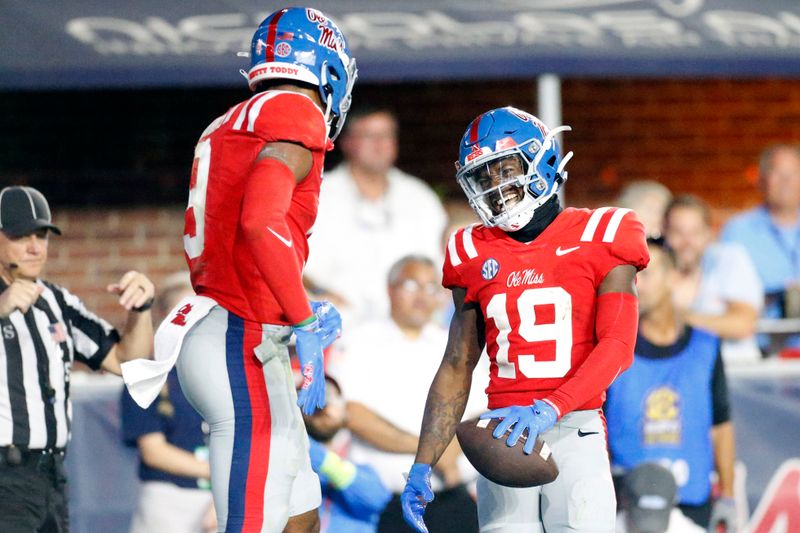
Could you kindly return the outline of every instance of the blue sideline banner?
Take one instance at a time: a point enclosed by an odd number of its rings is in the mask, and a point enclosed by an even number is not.
[[[758,365],[731,367],[728,372],[739,463],[737,494],[743,522],[750,526],[744,533],[800,533],[800,406],[800,363],[772,360]],[[97,531],[127,531],[136,504],[138,489],[136,452],[121,443],[119,415],[119,397],[123,384],[116,376],[99,376],[80,373],[74,376],[72,384],[74,407],[72,438],[67,459],[70,488],[71,529],[75,533],[93,533]]]

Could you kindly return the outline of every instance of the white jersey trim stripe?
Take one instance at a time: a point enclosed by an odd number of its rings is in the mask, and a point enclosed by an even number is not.
[[[231,118],[234,113],[239,107],[239,106],[243,104],[239,104],[237,105],[232,107],[225,115],[223,120],[223,124],[228,122]]]
[[[462,242],[467,255],[469,259],[473,259],[477,257],[478,253],[475,247],[474,242],[472,236],[472,232],[475,224],[473,224],[468,226],[464,229]]]
[[[458,232],[454,232],[451,236],[448,242],[448,254],[452,266],[455,267],[461,264],[462,262],[458,254],[456,247],[456,236]]]
[[[609,222],[603,237],[602,241],[606,243],[612,243],[624,216],[632,210],[625,208],[618,208],[614,213]]]
[[[244,119],[246,115],[248,101],[241,105],[241,109],[233,126],[232,125],[232,129],[237,129],[235,130],[241,129]]]
[[[591,216],[583,233],[580,239],[581,242],[591,242],[594,238],[595,233],[604,214],[612,208],[610,207],[603,207],[595,210]]]
[[[253,132],[255,128],[255,124],[259,115],[261,109],[266,102],[271,99],[280,94],[280,92],[270,92],[263,95],[259,100],[254,103],[249,112],[248,117],[248,122],[247,131]]]
[[[248,101],[241,103],[241,109],[231,129],[239,130],[243,128],[245,116],[248,117],[247,131],[253,132],[255,128],[255,124],[261,109],[266,101],[282,94],[285,94],[289,91],[269,91],[252,96]],[[300,93],[290,93],[307,98],[313,102],[307,95],[300,95]],[[315,106],[319,113],[324,117],[322,110]],[[226,115],[223,124],[231,118]],[[228,113],[236,113],[235,108]],[[250,109],[249,113],[247,112],[248,106]]]

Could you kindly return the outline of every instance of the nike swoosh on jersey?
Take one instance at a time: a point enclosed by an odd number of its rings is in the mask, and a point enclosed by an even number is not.
[[[292,239],[287,239],[282,236],[271,228],[272,227],[267,227],[268,230],[285,245],[290,248],[291,248],[293,244]]]
[[[588,432],[583,432],[580,428],[578,431],[578,437],[583,437],[591,435],[597,434],[600,433],[596,431]]]
[[[571,248],[563,249],[562,250],[560,246],[558,246],[555,252],[556,256],[562,256],[570,253],[579,249],[580,247],[581,246],[576,246]]]

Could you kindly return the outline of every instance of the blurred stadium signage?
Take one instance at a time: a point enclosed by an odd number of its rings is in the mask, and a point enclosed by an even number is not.
[[[645,75],[668,76],[725,75],[800,76],[800,2],[793,0],[544,0],[467,0],[456,2],[375,0],[369,3],[343,0],[314,4],[334,17],[346,33],[365,79],[373,81],[532,76],[545,71],[565,75]],[[4,0],[0,10],[0,88],[20,88],[218,84],[225,85],[240,83],[236,69],[246,64],[234,54],[247,48],[252,30],[278,3],[232,0],[222,3],[211,0],[184,2],[101,0],[72,0],[68,2],[31,2],[27,0]]]
[[[800,460],[794,458],[784,463],[774,475],[748,525],[747,532],[752,533],[786,533],[800,530]]]
[[[771,359],[756,365],[729,366],[726,370],[728,376],[733,418],[736,434],[737,459],[743,466],[737,468],[737,496],[740,511],[749,517],[745,533],[787,533],[800,531],[800,449],[797,444],[800,440],[800,362]]]

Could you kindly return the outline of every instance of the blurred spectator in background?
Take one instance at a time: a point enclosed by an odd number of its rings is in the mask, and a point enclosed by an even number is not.
[[[722,355],[726,362],[737,361],[753,361],[759,359],[761,354],[754,336],[759,315],[763,306],[763,290],[760,279],[750,258],[745,249],[736,243],[713,243],[710,209],[703,201],[693,195],[684,195],[675,198],[668,206],[665,214],[664,235],[666,243],[673,252],[677,265],[675,284],[672,288],[674,301],[687,325],[709,331],[722,338]]]
[[[669,465],[679,487],[679,505],[684,514],[703,527],[713,527],[723,521],[729,533],[736,531],[736,510],[733,498],[735,453],[734,430],[731,420],[727,386],[718,337],[685,324],[672,300],[671,291],[677,276],[674,259],[669,250],[660,242],[651,241],[649,247],[651,262],[638,276],[640,322],[633,365],[609,387],[605,409],[613,469],[625,472],[644,462],[657,462]],[[720,497],[712,502],[711,474],[717,471]]]
[[[796,294],[800,285],[800,145],[781,144],[769,147],[762,152],[759,165],[759,183],[763,198],[762,205],[730,219],[723,229],[721,235],[721,241],[740,243],[747,249],[761,278],[766,295],[765,317],[775,318],[785,316],[800,317],[800,305],[786,306],[788,294]],[[800,335],[790,339],[790,345],[800,346]],[[790,296],[789,301],[798,301]],[[764,338],[762,348],[767,344]]]
[[[345,159],[339,167],[325,174],[321,191],[319,212],[311,240],[313,250],[305,270],[307,288],[320,297],[332,301],[345,317],[358,322],[374,316],[384,316],[389,312],[385,288],[386,273],[396,260],[408,254],[422,254],[437,260],[441,257],[440,238],[446,222],[446,215],[440,201],[428,185],[394,167],[398,152],[398,125],[396,117],[388,110],[380,108],[362,108],[349,114],[346,128],[339,143]]]
[[[472,224],[480,223],[480,220],[466,202],[449,202],[446,207],[447,217],[446,225],[441,235],[440,248],[443,252],[446,248],[450,238],[457,230]]]
[[[616,533],[703,533],[707,531],[690,520],[675,506],[677,499],[677,486],[673,475],[667,468],[654,463],[643,463],[625,475],[619,497],[621,509],[617,517]]]
[[[403,521],[399,498],[405,484],[404,475],[413,460],[417,445],[428,388],[438,368],[447,340],[447,333],[434,319],[441,292],[437,270],[430,259],[420,256],[405,256],[391,267],[388,277],[391,318],[376,318],[353,331],[344,338],[340,360],[332,362],[331,371],[341,385],[347,400],[348,426],[354,437],[351,447],[350,460],[371,464],[394,495],[383,514],[379,526],[379,532],[412,531]],[[461,533],[478,530],[476,505],[464,485],[465,480],[458,463],[462,456],[455,439],[437,464],[432,482],[436,498],[427,508],[426,519],[432,531],[449,531]],[[488,368],[484,365],[478,365],[464,418],[475,416],[486,410],[487,400],[483,391],[488,383]]]
[[[47,199],[32,187],[5,187],[0,193],[0,322],[3,334],[0,350],[0,529],[3,533],[61,532],[69,529],[67,482],[63,461],[69,439],[72,410],[69,389],[71,365],[78,360],[94,370],[103,369],[120,375],[120,362],[147,357],[151,352],[153,334],[150,308],[152,304],[153,284],[141,273],[129,271],[107,289],[127,312],[127,321],[122,336],[107,322],[86,309],[81,300],[63,288],[43,280],[40,276],[47,263],[50,233],[61,234],[60,229],[53,224]]]
[[[320,508],[321,533],[372,533],[376,531],[380,515],[392,495],[383,484],[373,468],[364,464],[354,464],[339,455],[346,452],[346,446],[340,448],[336,438],[344,427],[346,412],[345,403],[337,382],[326,376],[326,404],[324,408],[304,418],[310,439],[310,455],[312,467],[319,476],[322,488],[323,502]]]
[[[672,194],[668,188],[659,182],[648,180],[638,180],[627,183],[621,191],[615,205],[634,210],[643,224],[647,237],[654,238],[660,237],[663,229],[663,219],[666,209],[672,198]]]
[[[174,533],[197,533],[217,530],[209,481],[210,475],[207,448],[207,430],[202,419],[187,401],[178,383],[177,370],[173,367],[158,398],[146,410],[139,407],[124,387],[121,399],[121,421],[123,440],[127,446],[138,447],[140,488],[139,501],[131,526],[131,533],[169,532]],[[154,318],[159,323],[184,296],[193,294],[188,272],[179,272],[168,277],[162,282],[155,306]]]

